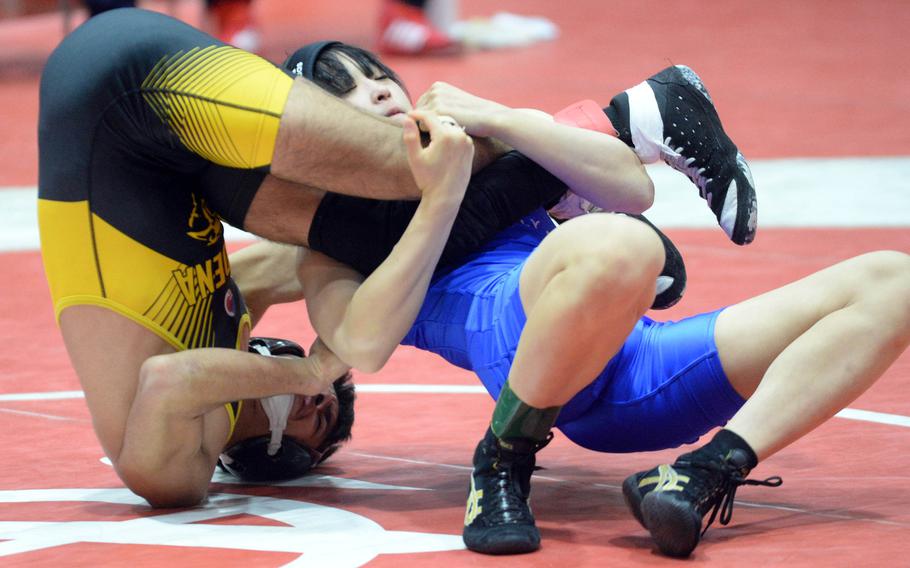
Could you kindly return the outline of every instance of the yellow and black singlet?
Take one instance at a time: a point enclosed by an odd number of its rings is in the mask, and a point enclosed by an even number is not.
[[[43,259],[56,314],[72,304],[95,304],[117,311],[153,331],[177,349],[219,346],[235,348],[249,319],[242,298],[233,282],[223,237],[222,219],[241,228],[252,199],[268,171],[280,118],[292,81],[287,74],[261,58],[226,45],[167,15],[127,8],[94,17],[67,37],[50,57],[42,75],[40,98],[38,212]]]
[[[179,350],[203,347],[237,348],[250,322],[243,299],[233,281],[224,241],[222,219],[242,229],[248,207],[268,171],[280,118],[292,81],[287,74],[261,58],[226,45],[184,23],[158,13],[123,8],[96,16],[68,36],[50,57],[43,72],[40,93],[38,214],[42,253],[56,316],[69,305],[92,304],[111,309],[141,324]],[[226,405],[232,430],[241,408],[235,403]]]

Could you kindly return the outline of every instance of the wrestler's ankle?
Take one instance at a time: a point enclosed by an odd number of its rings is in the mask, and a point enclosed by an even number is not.
[[[703,456],[710,459],[727,456],[732,452],[737,450],[742,452],[746,455],[745,466],[749,472],[756,467],[759,461],[757,453],[745,439],[734,431],[725,428],[718,431],[708,443],[696,450],[693,454]]]
[[[500,440],[526,439],[534,443],[545,442],[558,416],[561,406],[537,407],[524,402],[512,389],[507,381],[499,396],[491,421],[491,429],[494,435]]]

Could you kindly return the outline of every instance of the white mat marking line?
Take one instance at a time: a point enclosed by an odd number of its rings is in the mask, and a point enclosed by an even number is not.
[[[60,421],[83,422],[83,420],[61,416],[49,414],[34,412],[4,408],[0,408],[0,412],[4,413],[22,415],[33,417],[49,419],[50,420]]]
[[[365,384],[357,386],[357,392],[362,393],[389,394],[487,394],[483,386],[471,385],[431,385],[409,384]],[[850,408],[846,408],[835,415],[840,418],[910,428],[910,416],[863,410]],[[0,394],[0,402],[15,401],[59,400],[83,398],[84,394],[80,391],[55,391],[50,392],[16,393]]]

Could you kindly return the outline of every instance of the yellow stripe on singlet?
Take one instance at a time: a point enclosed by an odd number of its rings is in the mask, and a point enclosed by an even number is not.
[[[125,234],[89,211],[87,202],[64,202],[39,199],[38,210],[44,264],[57,317],[66,306],[84,304],[102,305],[123,314],[153,331],[179,350],[215,345],[212,298],[215,290],[225,286],[230,275],[230,267],[226,249],[222,246],[212,248],[207,258],[194,265],[185,265],[157,252]],[[243,332],[242,322],[238,334]]]
[[[243,400],[234,402],[224,404],[224,406],[227,412],[230,426],[227,440],[230,440],[236,427],[241,412],[243,407]]]
[[[228,46],[211,46],[178,53],[162,59],[148,75],[141,87],[144,98],[157,114],[175,133],[186,147],[203,158],[220,165],[237,168],[254,168],[267,165],[271,162],[282,112],[293,82],[291,78],[266,60],[244,51]]]

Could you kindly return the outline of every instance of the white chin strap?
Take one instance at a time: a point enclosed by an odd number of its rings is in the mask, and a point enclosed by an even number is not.
[[[269,420],[269,427],[271,435],[267,450],[268,455],[274,456],[280,448],[283,432],[287,425],[287,420],[294,401],[294,394],[285,394],[262,398],[260,401],[265,412]]]
[[[287,420],[294,401],[294,394],[285,394],[283,395],[277,395],[260,399],[263,408],[269,420],[270,440],[267,449],[267,454],[271,456],[275,455],[280,448],[283,432],[287,425]],[[254,344],[253,348],[260,354],[264,356],[272,356],[269,350],[264,346]]]

